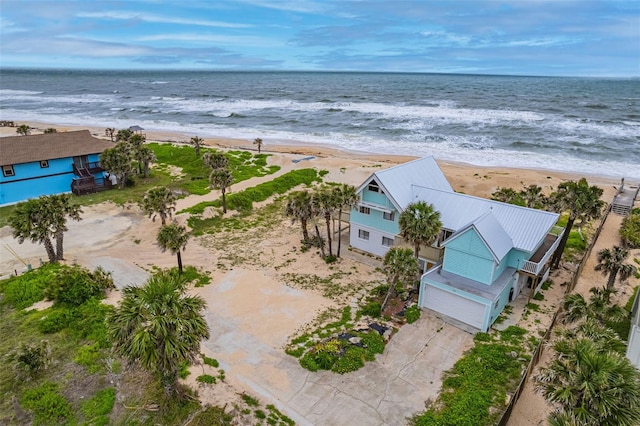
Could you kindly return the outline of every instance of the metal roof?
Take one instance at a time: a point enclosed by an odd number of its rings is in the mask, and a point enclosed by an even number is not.
[[[378,183],[383,189],[392,202],[399,211],[403,211],[409,203],[413,202],[412,193],[412,185],[416,184],[436,188],[445,191],[453,192],[453,189],[432,156],[418,159],[376,172],[365,181],[358,189],[358,193],[375,178]]]
[[[505,257],[514,246],[511,238],[490,210],[485,213],[452,235],[444,244],[445,245],[456,238],[470,228],[475,228],[478,234],[483,240],[491,252],[495,259],[499,262]]]
[[[413,202],[423,200],[433,205],[435,210],[439,211],[443,227],[454,231],[458,231],[477,220],[481,216],[490,212],[511,239],[514,247],[527,252],[534,252],[559,218],[559,214],[514,205],[463,194],[413,185]],[[487,221],[487,230],[490,228]]]

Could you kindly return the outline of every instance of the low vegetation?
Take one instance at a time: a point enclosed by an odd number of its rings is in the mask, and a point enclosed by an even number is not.
[[[620,234],[621,238],[626,245],[631,248],[640,248],[640,208],[632,209],[632,213],[624,219],[622,225],[620,229]]]
[[[530,359],[528,347],[525,340],[526,330],[511,326],[501,332],[488,333],[478,333],[475,338],[475,346],[459,359],[451,370],[446,372],[438,399],[432,403],[426,412],[416,416],[410,421],[417,426],[478,426],[495,424],[506,405],[507,393],[515,387],[521,376],[522,371]]]

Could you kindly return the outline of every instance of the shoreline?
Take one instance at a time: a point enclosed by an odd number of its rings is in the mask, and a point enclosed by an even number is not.
[[[568,180],[577,180],[584,177],[592,184],[603,187],[606,202],[615,192],[615,188],[620,184],[620,180],[611,176],[560,171],[551,169],[497,166],[486,166],[437,158],[437,153],[432,153],[435,159],[447,177],[455,180],[473,177],[488,180],[500,175],[513,177],[515,179],[505,179],[512,182],[500,182],[496,187],[510,187],[516,189],[534,183],[547,189],[550,182],[554,188],[560,182]],[[383,163],[391,166],[416,159],[421,157],[399,154],[384,154],[362,151],[348,150],[324,144],[301,141],[281,141],[276,143],[267,141],[263,143],[261,152],[275,154],[289,154],[367,162]],[[104,128],[95,126],[62,125],[53,123],[34,121],[15,121],[16,125],[26,124],[40,132],[47,128],[55,128],[59,131],[89,130],[93,136],[104,139],[108,139],[104,133]],[[226,149],[257,150],[252,140],[235,138],[203,137],[204,145]],[[145,130],[146,140],[152,142],[187,144],[193,135],[185,133]],[[15,127],[0,127],[0,137],[15,136]],[[463,182],[451,182],[456,191],[464,192],[468,185]],[[489,197],[491,192],[481,191],[470,195]],[[470,177],[470,171],[475,171]]]

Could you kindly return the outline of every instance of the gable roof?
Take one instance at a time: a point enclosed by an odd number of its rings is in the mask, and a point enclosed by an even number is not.
[[[112,142],[93,137],[89,130],[76,131],[11,137],[0,137],[0,165],[10,165],[77,156],[102,153],[105,149],[115,146]]]
[[[358,193],[375,179],[398,210],[403,211],[409,203],[413,202],[412,191],[412,185],[418,184],[435,188],[445,191],[453,192],[453,189],[446,178],[433,157],[429,156],[394,166],[390,168],[373,173],[357,190]]]
[[[454,240],[471,228],[475,229],[477,233],[490,251],[495,260],[499,262],[505,257],[514,246],[511,238],[494,215],[490,211],[483,214],[448,238],[443,244],[445,246],[450,242]]]
[[[490,212],[512,241],[513,247],[528,252],[533,252],[558,220],[560,214],[528,208],[463,194],[424,187],[414,186],[414,201],[425,201],[433,205],[435,210],[439,211],[443,227],[454,231],[458,231],[479,220],[481,216]],[[489,231],[492,226],[489,219],[484,224],[481,221],[480,226],[486,226],[485,232]]]

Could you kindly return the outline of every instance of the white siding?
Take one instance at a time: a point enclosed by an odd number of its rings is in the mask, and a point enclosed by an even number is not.
[[[487,306],[477,302],[429,285],[424,285],[425,293],[422,307],[428,308],[484,331],[484,320]]]
[[[350,228],[350,245],[355,248],[375,255],[383,257],[390,248],[382,244],[382,237],[386,237],[393,240],[395,235],[383,232],[379,230],[358,224],[352,222]],[[369,232],[369,239],[366,240],[359,238],[359,231],[362,230]]]

